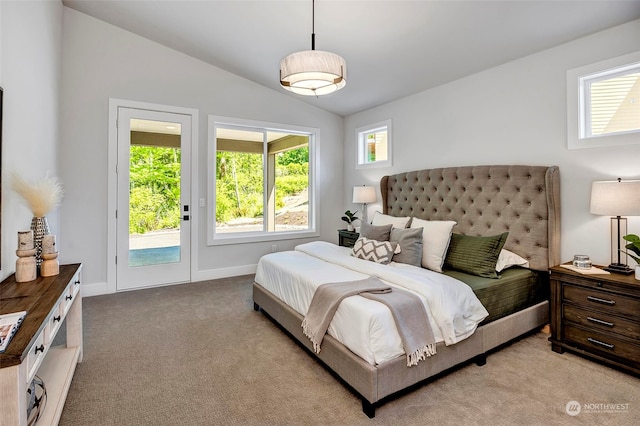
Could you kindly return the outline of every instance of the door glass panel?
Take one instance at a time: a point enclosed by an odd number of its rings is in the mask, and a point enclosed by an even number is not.
[[[131,119],[130,123],[129,182],[129,267],[181,262],[180,239],[180,218],[181,212],[180,199],[181,159],[181,125],[176,123],[136,119]]]

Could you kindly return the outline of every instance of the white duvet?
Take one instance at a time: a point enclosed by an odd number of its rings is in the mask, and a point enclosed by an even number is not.
[[[294,251],[275,253],[263,256],[258,263],[255,281],[304,316],[307,311],[316,288],[323,283],[357,280],[374,275],[392,286],[401,287],[420,296],[427,311],[436,340],[447,345],[455,344],[473,334],[478,324],[489,315],[469,286],[451,277],[422,268],[393,262],[386,266],[353,257],[350,249],[325,242],[319,241],[297,246]],[[401,341],[390,311],[385,305],[359,296],[352,296],[342,301],[327,332],[356,354],[373,365],[380,364],[404,354]]]

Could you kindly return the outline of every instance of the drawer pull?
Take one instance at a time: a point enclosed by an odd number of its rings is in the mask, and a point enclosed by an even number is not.
[[[44,345],[42,344],[39,346],[35,347],[35,353],[37,356],[38,352],[44,352]]]
[[[591,343],[598,345],[599,345],[608,349],[614,349],[614,345],[597,340],[590,337],[588,337],[587,340]]]
[[[60,315],[58,316],[53,317],[53,321],[55,322],[59,322],[61,320],[61,316]]]
[[[614,323],[609,322],[595,318],[591,317],[587,317],[587,320],[593,322],[597,324],[604,325],[608,327],[613,327],[614,325]]]
[[[587,296],[587,299],[590,301],[594,302],[611,306],[615,305],[616,302],[613,300],[602,299],[597,297],[591,296]]]
[[[79,285],[80,284],[80,280],[76,280],[74,283],[75,285]]]
[[[74,297],[71,295],[69,295],[65,297],[66,300],[70,300]]]

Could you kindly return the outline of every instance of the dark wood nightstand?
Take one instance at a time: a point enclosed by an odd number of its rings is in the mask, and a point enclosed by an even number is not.
[[[339,238],[339,246],[349,247],[353,247],[355,243],[359,236],[359,233],[344,229],[342,230],[338,230]]]
[[[551,301],[551,336],[552,350],[559,353],[568,350],[636,374],[640,374],[640,281],[635,280],[634,276],[614,273],[607,275],[602,274],[592,275],[581,274],[559,266],[555,266],[550,269]]]

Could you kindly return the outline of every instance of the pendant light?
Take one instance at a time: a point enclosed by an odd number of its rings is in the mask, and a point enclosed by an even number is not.
[[[330,52],[315,50],[315,0],[312,0],[312,27],[311,50],[295,52],[282,59],[280,65],[280,84],[285,89],[301,95],[316,96],[328,94],[338,90],[346,85],[346,61],[340,56]]]

